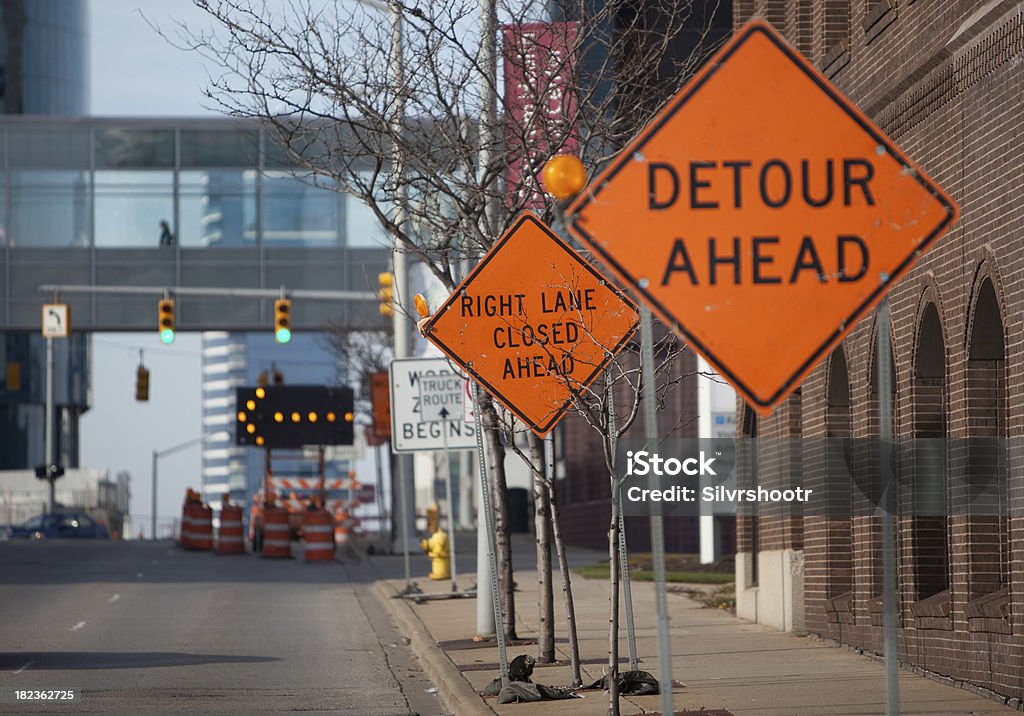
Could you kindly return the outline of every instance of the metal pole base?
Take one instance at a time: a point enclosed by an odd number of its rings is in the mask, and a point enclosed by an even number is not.
[[[418,594],[407,594],[404,598],[412,600],[415,604],[420,604],[431,601],[442,601],[456,599],[476,598],[476,592],[463,591],[461,592],[453,592],[427,595],[422,593]]]
[[[404,589],[397,593],[393,598],[405,598],[414,595],[420,595],[424,594],[415,582],[408,582],[404,588]]]

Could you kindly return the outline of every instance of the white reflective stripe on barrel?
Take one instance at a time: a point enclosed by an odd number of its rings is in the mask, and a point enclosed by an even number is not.
[[[242,525],[242,521],[221,521],[220,525],[222,529],[225,528],[240,528]]]
[[[334,529],[329,525],[325,524],[323,525],[311,525],[303,527],[303,531],[308,534],[313,534],[330,533]]]
[[[268,546],[275,547],[288,547],[290,544],[290,542],[286,540],[264,539],[263,542],[264,547]]]

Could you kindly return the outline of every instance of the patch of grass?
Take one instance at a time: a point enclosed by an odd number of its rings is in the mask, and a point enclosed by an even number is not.
[[[735,577],[733,572],[687,569],[683,570],[670,568],[666,560],[666,581],[676,583],[715,584],[727,584],[734,581]],[[578,567],[572,570],[584,578],[599,579],[607,579],[609,575],[609,564],[605,561],[592,565]],[[631,567],[630,572],[631,578],[638,581],[654,581],[654,572],[649,566],[649,560],[645,568],[640,567],[631,557],[630,562]],[[701,566],[697,560],[697,566]]]

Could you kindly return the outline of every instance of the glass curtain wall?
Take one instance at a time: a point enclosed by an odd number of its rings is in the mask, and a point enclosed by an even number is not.
[[[368,207],[327,180],[297,168],[279,148],[267,148],[267,139],[259,129],[126,126],[98,122],[33,126],[10,126],[0,129],[0,247],[150,248],[168,252],[184,248],[242,247],[293,248],[388,246],[389,240]]]
[[[6,136],[7,162],[4,185],[4,209],[0,213],[3,223],[0,229],[0,244],[30,247],[88,247],[91,241],[90,200],[91,195],[90,138],[88,129],[74,127],[61,129],[19,127],[9,129]]]

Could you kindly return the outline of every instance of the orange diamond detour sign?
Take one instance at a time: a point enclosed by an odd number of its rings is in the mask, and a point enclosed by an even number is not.
[[[615,353],[630,339],[637,327],[636,307],[535,216],[527,211],[508,229],[424,326],[425,336],[464,369],[541,437],[553,428],[571,404],[572,399],[592,383]]]
[[[769,414],[837,344],[956,219],[958,207],[865,116],[765,22],[755,21],[742,28],[568,207],[572,231],[744,396],[759,413]]]

